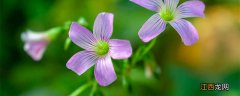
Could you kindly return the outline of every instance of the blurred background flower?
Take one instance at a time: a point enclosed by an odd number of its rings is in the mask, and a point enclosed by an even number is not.
[[[240,96],[240,44],[240,4],[239,0],[202,0],[206,5],[205,18],[198,18],[186,19],[192,22],[198,31],[199,35],[199,41],[192,46],[186,46],[181,42],[181,38],[171,26],[167,26],[165,31],[158,36],[156,44],[142,60],[137,62],[135,67],[128,69],[127,61],[113,60],[115,70],[117,75],[127,74],[118,78],[114,83],[107,87],[99,87],[95,95],[113,96],[126,96],[130,95],[139,96],[147,96],[145,95],[156,96],[160,95],[167,96],[199,96],[206,95],[229,96]],[[114,30],[112,38],[116,38],[130,40],[133,47],[133,52],[143,45],[147,45],[139,39],[137,33],[142,25],[154,12],[149,11],[127,0],[33,0],[1,0],[0,3],[0,47],[0,96],[7,96],[17,95],[24,96],[64,96],[69,94],[82,85],[93,79],[93,68],[79,76],[67,69],[65,65],[68,59],[76,52],[83,50],[71,43],[68,50],[64,51],[64,42],[68,36],[67,32],[63,32],[60,36],[49,45],[41,61],[37,62],[33,61],[25,52],[23,48],[24,44],[20,37],[21,33],[29,29],[37,31],[43,31],[58,26],[62,26],[68,21],[77,21],[79,17],[84,17],[90,27],[93,23],[98,13],[103,12],[109,12],[114,13]],[[230,83],[229,91],[200,91],[200,83]],[[83,96],[88,95],[91,90],[87,90],[80,94]],[[122,68],[128,70],[121,73]],[[180,0],[180,2],[185,2],[185,0]]]
[[[24,45],[24,49],[29,56],[31,56],[32,59],[36,61],[42,60],[41,59],[46,49],[47,45],[51,42],[58,36],[61,31],[62,28],[58,27],[57,28],[53,28],[45,32],[34,32],[30,30],[26,31],[28,32],[24,32],[21,34],[21,38],[24,43],[25,43]]]

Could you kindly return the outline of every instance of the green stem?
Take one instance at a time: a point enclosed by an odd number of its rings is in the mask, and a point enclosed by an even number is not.
[[[97,83],[94,79],[93,86],[91,92],[89,96],[94,96],[95,91],[96,93],[97,87]]]
[[[157,38],[156,38],[152,40],[150,44],[144,47],[142,47],[138,48],[138,49],[134,55],[133,55],[131,63],[132,66],[135,66],[138,61],[146,55],[155,44],[157,40]]]
[[[130,88],[132,88],[129,80],[130,79],[129,76],[130,72],[130,68],[129,64],[128,59],[125,59],[123,63],[122,76],[122,84],[124,88],[126,88],[129,93],[130,93],[132,89]]]
[[[139,59],[140,53],[144,48],[145,47],[140,47],[140,49],[139,47],[133,56],[131,61],[131,65],[134,66]]]
[[[157,40],[157,38],[156,38],[152,40],[150,44],[146,47],[142,54],[142,56],[146,55],[146,52],[147,54],[150,50],[155,44]]]
[[[60,33],[64,31],[65,30],[61,27],[56,27],[49,29],[47,32],[47,33],[49,36],[49,40],[51,41],[56,39],[56,37],[58,37]]]
[[[127,82],[126,78],[128,74],[128,72],[127,72],[129,67],[128,64],[128,59],[125,59],[123,63],[122,74],[122,82],[123,86],[127,86]]]
[[[91,82],[89,82],[81,86],[69,95],[70,96],[77,96],[89,87],[93,84],[92,80]]]
[[[123,62],[123,70],[127,69],[128,67],[128,62],[129,64],[128,59],[124,59]]]

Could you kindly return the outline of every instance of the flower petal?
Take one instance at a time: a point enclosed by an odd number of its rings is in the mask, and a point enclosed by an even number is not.
[[[115,71],[113,66],[112,61],[109,55],[108,56],[101,58],[98,60],[96,65],[95,68],[94,72],[95,76],[96,79],[101,86],[106,86],[110,84],[114,81],[115,81],[117,77],[116,76]]]
[[[79,75],[81,75],[83,73],[97,62],[97,57],[94,52],[90,51],[81,51],[77,53],[71,57],[69,61],[68,61],[66,65],[67,67],[68,68],[75,72]]]
[[[204,17],[204,12],[205,6],[203,2],[199,1],[186,1],[186,2],[182,4],[179,6],[178,6],[177,10],[178,8],[179,16],[180,18],[193,17]]]
[[[135,3],[147,9],[157,12],[159,12],[159,8],[160,10],[161,8],[163,5],[163,4],[162,0],[130,0],[130,1]]]
[[[77,24],[78,23],[73,22],[71,25],[69,33],[69,36],[70,38],[74,43],[82,48],[86,49],[87,50],[93,50],[93,45],[96,41],[96,40],[90,31],[82,26]]]
[[[108,41],[112,34],[113,28],[113,14],[109,13],[108,13],[102,12],[104,13],[101,13],[97,16],[95,21],[94,24],[93,33],[96,39],[106,41]]]
[[[30,30],[28,30],[28,31],[21,34],[21,39],[25,42],[33,41],[37,41],[48,40],[49,37],[48,36],[45,32],[34,32]]]
[[[157,36],[162,32],[164,31],[166,26],[166,22],[163,21],[160,17],[158,13],[156,14],[155,14],[146,21],[140,30],[138,34],[141,39],[145,42],[148,42]]]
[[[171,22],[170,23],[172,27],[173,25],[173,27],[179,34],[184,44],[188,46],[194,44],[199,39],[197,31],[193,25],[188,21],[183,19],[181,19]]]
[[[166,6],[167,7],[171,9],[171,10],[175,10],[179,2],[179,0],[164,0],[164,2]]]
[[[130,57],[132,53],[132,48],[130,42],[127,40],[121,40],[113,39],[109,41],[110,45],[110,54],[112,58],[117,59],[125,59]]]
[[[34,42],[26,42],[24,46],[24,49],[28,54],[29,55],[36,61],[38,61],[42,58],[43,54],[45,51],[46,47],[48,43],[45,41],[38,41]]]

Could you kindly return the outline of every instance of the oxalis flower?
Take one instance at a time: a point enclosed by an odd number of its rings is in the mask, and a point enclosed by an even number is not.
[[[109,13],[100,13],[96,18],[96,19],[94,23],[93,34],[87,29],[81,26],[74,22],[72,23],[70,28],[69,35],[70,39],[77,45],[85,50],[77,53],[70,58],[66,65],[67,67],[68,68],[75,72],[79,75],[83,74],[85,71],[95,64],[96,64],[94,71],[94,74],[97,81],[101,86],[106,86],[112,83],[117,78],[115,73],[111,58],[116,59],[125,59],[131,56],[132,52],[132,50],[130,42],[126,40],[110,39],[113,29],[113,14]]]
[[[31,56],[33,60],[38,61],[42,58],[43,54],[44,53],[47,46],[58,34],[61,30],[61,28],[57,27],[55,28],[53,28],[45,32],[36,32],[29,30],[28,31],[21,34],[21,39],[22,39],[24,43],[25,41],[24,48],[24,49],[27,53],[27,54]]]
[[[185,45],[191,45],[195,43],[199,39],[197,30],[195,28],[189,21],[183,19],[183,18],[192,17],[204,17],[204,10],[205,6],[203,2],[197,0],[193,1],[187,1],[183,3],[179,6],[177,7],[179,0],[164,0],[164,2],[161,0],[130,0],[133,2],[147,9],[157,12],[157,13],[150,17],[145,23],[140,30],[138,34],[141,39],[145,42],[148,42],[157,36],[164,31],[167,23],[169,23],[179,34],[182,40]]]

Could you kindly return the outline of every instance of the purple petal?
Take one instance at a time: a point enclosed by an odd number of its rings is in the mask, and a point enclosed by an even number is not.
[[[129,0],[147,9],[157,12],[159,12],[159,8],[160,10],[161,8],[163,5],[163,4],[162,0]]]
[[[97,62],[97,57],[94,52],[90,51],[81,51],[77,53],[71,57],[69,61],[68,61],[66,65],[68,69],[69,68],[70,69],[79,75],[81,75],[83,73]]]
[[[188,46],[194,44],[199,39],[197,31],[193,25],[188,21],[183,19],[178,19],[180,20],[175,20],[177,21],[170,22],[171,26],[173,26],[173,27],[179,34],[182,39],[182,40],[184,43],[184,44]]]
[[[117,59],[125,59],[130,57],[132,53],[132,48],[130,42],[126,40],[121,40],[113,39],[109,41],[110,45],[110,54],[112,58]]]
[[[24,44],[24,49],[34,60],[39,61],[42,57],[48,43],[45,41],[38,41],[34,42],[26,42],[25,46]]]
[[[164,0],[164,2],[166,6],[167,7],[171,9],[171,10],[175,10],[179,2],[179,0]]]
[[[181,18],[192,17],[204,17],[204,12],[205,6],[203,2],[199,1],[188,1],[182,4],[177,8],[179,13],[179,17]]]
[[[108,41],[112,34],[113,28],[113,14],[109,13],[103,13],[105,12],[101,13],[96,17],[95,23],[94,21],[94,25],[93,32],[95,33],[93,33],[96,39],[97,38],[99,40]]]
[[[94,37],[90,31],[82,26],[77,24],[78,23],[73,22],[71,25],[70,29],[69,34],[70,39],[77,45],[87,50],[93,50],[93,45],[96,41]]]
[[[96,79],[101,86],[106,86],[110,84],[114,81],[115,81],[117,77],[116,76],[115,71],[113,66],[112,61],[109,55],[108,56],[101,58],[98,60],[96,65],[95,68],[94,72],[95,76]]]
[[[155,14],[146,21],[140,30],[138,34],[141,39],[145,42],[148,42],[157,36],[162,32],[165,30],[166,24],[160,17],[158,13],[156,14]]]

